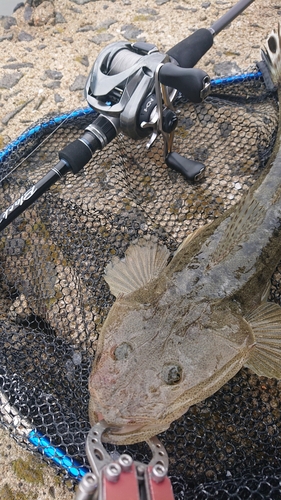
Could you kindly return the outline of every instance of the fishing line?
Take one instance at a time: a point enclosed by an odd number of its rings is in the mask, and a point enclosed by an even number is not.
[[[25,157],[8,173],[1,179],[1,182],[5,181],[8,177],[12,174],[27,160],[45,143],[50,139],[65,122],[70,118],[71,114],[70,112],[69,115],[41,142]]]
[[[139,54],[136,54],[130,51],[131,50],[121,50],[117,52],[112,61],[110,67],[110,71],[109,69],[108,75],[114,75],[118,74],[135,65],[143,56]]]

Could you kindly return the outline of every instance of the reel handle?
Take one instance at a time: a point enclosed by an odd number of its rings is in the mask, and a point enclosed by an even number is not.
[[[210,88],[210,78],[206,72],[197,68],[182,68],[172,63],[166,63],[159,69],[159,81],[166,86],[174,88],[178,90],[193,103],[199,103],[205,98]]]

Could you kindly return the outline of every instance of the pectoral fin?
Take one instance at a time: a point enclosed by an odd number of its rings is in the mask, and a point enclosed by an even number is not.
[[[162,269],[167,265],[167,261],[169,257],[169,252],[167,248],[158,244],[156,240],[146,240],[142,239],[129,247],[125,253],[125,259],[121,260],[116,257],[106,268],[105,280],[110,287],[111,293],[116,297],[122,295],[126,295],[142,287],[158,276]]]
[[[252,349],[251,354],[245,365],[252,370],[258,375],[273,378],[281,379],[281,307],[276,304],[268,302],[263,302],[257,309],[246,318],[252,329],[256,343]]]

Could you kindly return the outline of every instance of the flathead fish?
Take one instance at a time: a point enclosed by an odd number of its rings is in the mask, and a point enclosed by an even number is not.
[[[189,407],[210,396],[245,366],[259,375],[281,379],[281,307],[267,301],[270,278],[280,258],[281,244],[281,149],[279,143],[280,129],[276,149],[268,169],[238,205],[209,225],[198,229],[184,241],[170,261],[168,250],[152,239],[139,241],[130,246],[123,260],[114,260],[106,269],[106,279],[116,299],[103,326],[99,339],[96,356],[89,381],[90,399],[89,414],[91,425],[103,418],[113,428],[106,434],[109,441],[122,444],[142,441],[168,428],[171,423],[185,413]],[[264,57],[271,71],[273,80],[279,79],[281,72],[281,27],[270,35]]]

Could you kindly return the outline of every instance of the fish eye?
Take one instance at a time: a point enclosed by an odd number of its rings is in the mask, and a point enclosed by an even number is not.
[[[182,378],[182,368],[180,365],[168,364],[169,365],[165,365],[162,372],[162,376],[164,381],[167,385],[174,385],[180,382]]]
[[[117,361],[124,360],[126,360],[129,356],[131,353],[133,349],[131,345],[129,343],[125,342],[122,343],[116,347],[113,353],[113,359]]]

